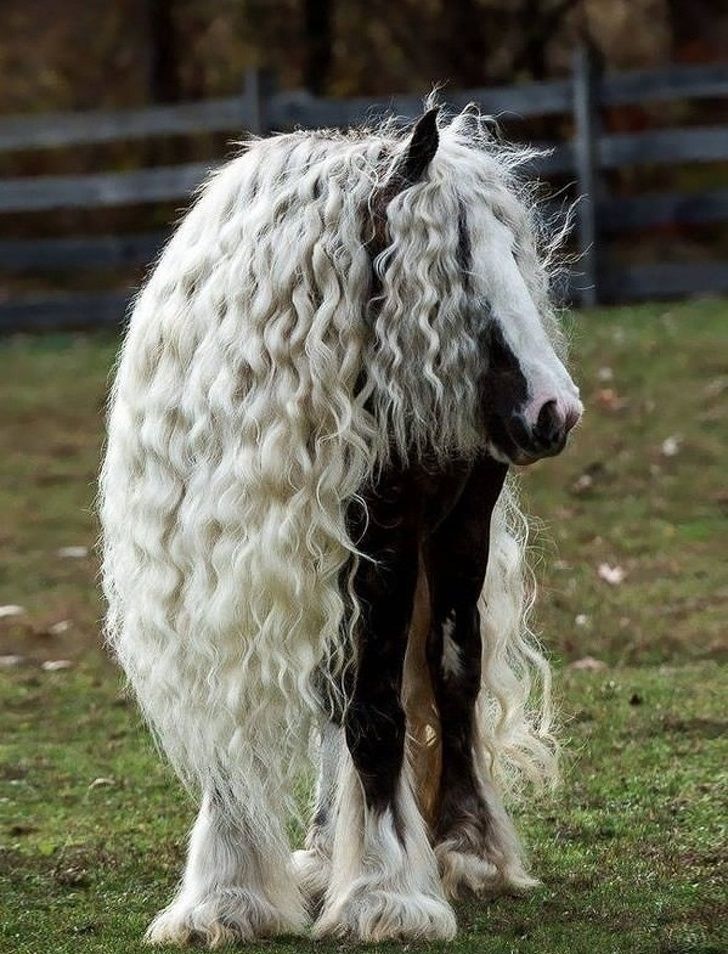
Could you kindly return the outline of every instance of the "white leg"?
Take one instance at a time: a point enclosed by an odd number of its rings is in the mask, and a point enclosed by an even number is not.
[[[311,826],[307,834],[304,849],[293,853],[293,867],[299,885],[311,909],[317,909],[321,904],[330,882],[333,846],[336,824],[336,792],[341,760],[345,749],[344,729],[328,721],[321,730],[319,750],[319,768],[314,811]]]
[[[366,808],[361,784],[347,752],[342,762],[339,784],[337,821],[334,843],[332,874],[322,914],[314,928],[315,937],[346,936],[363,941],[376,942],[388,939],[418,939],[445,940],[453,938],[456,932],[455,917],[443,894],[435,858],[411,787],[411,773],[408,765],[403,771],[394,805],[381,812]]]
[[[191,941],[202,941],[212,948],[231,941],[249,941],[255,938],[290,933],[301,933],[306,927],[307,919],[301,897],[281,845],[282,837],[259,837],[251,822],[231,821],[212,797],[206,795],[191,834],[187,861],[181,885],[171,904],[159,913],[148,929],[145,940],[152,944],[184,944]]]

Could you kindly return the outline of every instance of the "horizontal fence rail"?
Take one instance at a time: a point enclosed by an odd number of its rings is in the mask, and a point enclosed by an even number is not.
[[[652,230],[703,226],[728,222],[728,186],[697,193],[666,192],[625,197],[610,196],[601,173],[628,167],[724,162],[728,160],[728,125],[700,126],[613,133],[602,132],[600,121],[603,108],[682,100],[713,100],[728,98],[728,64],[672,66],[657,70],[605,74],[588,47],[576,51],[571,78],[449,92],[443,97],[454,110],[473,103],[484,113],[502,120],[571,115],[574,131],[571,141],[535,144],[542,152],[529,162],[528,174],[571,180],[582,198],[575,211],[580,258],[577,271],[566,281],[569,296],[582,304],[728,291],[728,262],[663,263],[625,266],[608,261],[605,239]],[[225,132],[240,136],[301,127],[344,127],[394,116],[407,121],[422,113],[423,99],[412,95],[341,100],[316,97],[306,92],[277,91],[269,73],[250,69],[240,96],[139,109],[0,118],[0,153],[78,147],[151,138]],[[215,162],[194,162],[117,172],[0,179],[0,214],[42,214],[65,210],[97,210],[173,202],[185,204],[214,168]],[[55,273],[136,268],[155,259],[169,234],[163,230],[144,233],[57,238],[0,240],[0,268],[6,272]],[[0,304],[0,331],[118,324],[128,312],[131,292],[117,290],[23,297]]]
[[[109,111],[104,110],[16,117],[0,119],[0,152],[56,148],[143,139],[151,137],[219,132],[229,132],[236,129],[258,132],[260,100],[263,93],[257,71],[248,70],[244,90],[241,96],[127,110]]]
[[[79,176],[51,176],[12,178],[0,180],[0,213],[45,211],[62,208],[88,208],[121,206],[171,201],[188,197],[205,179],[211,169],[211,163],[194,163],[175,166],[167,166],[127,172],[90,174]]]
[[[674,262],[627,266],[613,266],[603,277],[603,287],[610,300],[620,302],[679,297],[688,294],[709,290],[714,293],[728,293],[728,269],[725,262],[705,262],[680,263]]]
[[[132,235],[112,235],[54,239],[0,240],[0,264],[3,268],[19,271],[35,271],[111,269],[144,264],[152,261],[160,250],[166,238],[166,232],[151,232]]]
[[[669,227],[692,226],[728,222],[728,188],[712,190],[695,194],[671,193],[658,193],[626,198],[614,198],[604,201],[600,206],[600,227],[602,232],[615,235],[627,232]]]
[[[82,329],[102,326],[113,327],[119,326],[124,320],[133,297],[130,291],[111,291],[107,292],[81,292],[32,297],[4,303],[0,309],[0,332],[21,331],[45,331],[65,329]]]
[[[204,132],[223,132],[243,127],[247,116],[239,98],[228,98],[175,105],[114,112],[96,111],[32,116],[0,121],[0,151],[14,151],[26,149],[43,149],[114,142],[166,135],[186,135]]]
[[[256,109],[254,98],[246,91],[240,96],[132,110],[60,113],[0,119],[0,152],[28,149],[56,148],[170,135],[181,135],[251,129]],[[687,98],[695,99],[728,97],[728,77],[725,64],[693,66],[678,66],[656,71],[636,71],[604,76],[600,83],[599,102],[605,107]],[[378,99],[352,98],[344,100],[318,98],[304,92],[280,93],[269,96],[267,119],[270,128],[285,128],[299,123],[306,126],[345,126],[389,113],[411,119],[422,111],[423,98],[415,96],[396,96]],[[553,80],[502,87],[487,87],[446,94],[447,102],[456,109],[476,102],[485,113],[514,115],[521,117],[545,116],[568,112],[572,104],[572,84],[570,80]],[[245,90],[252,84],[249,76]]]

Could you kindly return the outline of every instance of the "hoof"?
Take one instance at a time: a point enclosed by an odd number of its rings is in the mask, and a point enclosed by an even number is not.
[[[291,859],[292,870],[296,881],[310,910],[315,912],[321,909],[331,876],[331,859],[323,852],[316,848],[310,848],[293,852]]]
[[[330,904],[314,927],[314,938],[335,937],[367,942],[423,940],[442,941],[454,939],[456,932],[456,921],[453,911],[444,899],[423,893],[403,894],[365,884],[359,888],[355,886],[339,901]]]
[[[202,943],[212,949],[227,943],[249,942],[262,937],[269,937],[281,934],[301,934],[306,928],[305,918],[297,915],[285,915],[279,911],[266,899],[260,895],[244,889],[232,888],[218,891],[197,899],[179,897],[158,914],[146,932],[145,941],[151,945],[174,945],[181,946],[192,943]]]
[[[453,847],[451,843],[445,842],[434,848],[440,871],[442,884],[446,897],[453,899],[469,895],[484,896],[502,893],[524,892],[536,886],[540,883],[530,876],[518,862],[499,867],[494,861],[480,855]]]

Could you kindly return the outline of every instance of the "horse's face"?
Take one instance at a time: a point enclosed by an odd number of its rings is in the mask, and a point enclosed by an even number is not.
[[[457,304],[466,306],[470,330],[477,338],[482,349],[480,364],[480,409],[487,449],[500,462],[524,465],[560,453],[583,411],[578,389],[553,347],[546,328],[547,316],[540,313],[539,306],[529,288],[538,283],[538,274],[529,282],[524,277],[540,267],[526,237],[519,248],[516,236],[509,226],[503,188],[500,193],[501,210],[489,204],[495,192],[488,180],[464,166],[459,177],[456,166],[444,166],[439,173],[439,184],[446,187],[438,209],[436,193],[422,198],[422,220],[426,223],[427,237],[419,243],[424,265],[419,269],[419,260],[412,256],[411,271],[418,274],[411,296],[414,301],[421,292],[422,273],[428,270],[458,287]],[[384,206],[394,195],[421,182],[439,149],[440,140],[436,108],[425,113],[416,124],[388,182],[380,193],[379,202]],[[449,258],[439,269],[426,261],[436,241],[438,223],[448,237],[439,239]],[[382,226],[388,215],[375,216],[375,247],[387,246]],[[457,266],[453,267],[454,223],[458,234]],[[398,293],[403,302],[410,296],[406,287]]]
[[[568,434],[579,421],[583,411],[578,389],[551,344],[537,307],[529,291],[518,263],[514,237],[510,229],[487,208],[477,215],[469,230],[470,260],[468,271],[473,306],[484,327],[484,345],[483,411],[490,453],[500,461],[523,465],[560,453],[566,445]]]

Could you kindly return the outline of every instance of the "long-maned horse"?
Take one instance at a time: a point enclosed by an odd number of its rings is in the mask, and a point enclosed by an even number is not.
[[[181,886],[146,935],[153,943],[220,942],[305,931],[364,940],[454,937],[457,924],[449,900],[461,892],[524,888],[534,883],[502,798],[516,776],[547,780],[557,768],[547,665],[527,625],[530,592],[524,559],[525,535],[508,468],[560,453],[582,412],[549,296],[548,246],[516,169],[527,154],[494,142],[474,109],[446,121],[432,108],[408,131],[395,124],[348,133],[302,131],[251,142],[208,183],[170,241],[135,305],[112,390],[101,491],[108,638],[164,751],[201,802]],[[320,775],[305,848],[291,854],[286,826],[314,748]]]

